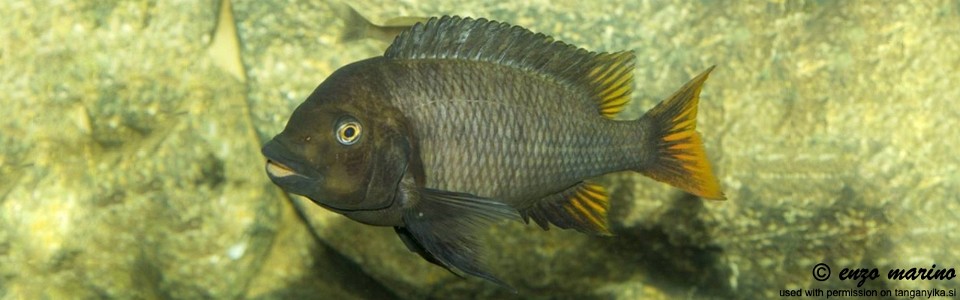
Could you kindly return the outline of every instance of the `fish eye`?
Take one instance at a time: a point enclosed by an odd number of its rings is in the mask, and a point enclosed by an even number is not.
[[[352,120],[347,121],[339,123],[336,133],[336,137],[338,142],[344,145],[352,145],[359,141],[362,132],[362,128],[359,122]]]

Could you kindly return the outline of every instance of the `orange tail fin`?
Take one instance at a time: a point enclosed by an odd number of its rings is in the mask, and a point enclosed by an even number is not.
[[[703,198],[721,200],[726,199],[707,159],[702,141],[696,130],[696,117],[701,87],[715,66],[708,69],[687,83],[670,97],[646,113],[641,120],[650,131],[651,137],[647,144],[653,147],[652,162],[648,162],[638,171],[656,180],[670,184],[687,192]]]

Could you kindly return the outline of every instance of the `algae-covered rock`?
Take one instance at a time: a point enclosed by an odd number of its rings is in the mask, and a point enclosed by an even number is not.
[[[4,294],[17,298],[196,298],[200,297],[231,298],[243,294],[243,287],[256,275],[274,238],[280,204],[262,200],[272,193],[266,182],[256,175],[258,154],[249,133],[251,125],[237,108],[244,103],[243,87],[228,80],[206,60],[204,42],[215,23],[215,4],[201,2],[183,6],[170,3],[108,3],[79,1],[57,5],[4,3],[4,27],[9,45],[3,53],[3,89],[6,95],[3,132],[10,147],[4,147],[5,191],[1,211],[6,250],[2,256]]]
[[[266,294],[286,285],[295,287],[279,294],[294,294],[298,285],[321,294],[359,297],[376,294],[376,287],[340,291],[330,286],[352,287],[339,281],[340,276],[326,281],[315,271],[349,262],[324,249],[299,221],[293,213],[280,214],[291,207],[263,175],[258,139],[249,118],[245,84],[216,66],[208,50],[218,18],[217,2],[129,2],[108,4],[97,1],[75,1],[60,5],[12,2],[1,3],[4,44],[0,59],[0,90],[4,93],[0,162],[0,295],[14,299],[55,298],[234,298],[258,295],[251,282],[272,281],[273,287],[260,289]],[[273,265],[282,265],[296,269],[279,276]],[[284,242],[290,234],[298,238],[295,242]],[[307,286],[296,281],[318,281]]]
[[[891,268],[957,268],[959,191],[957,126],[960,70],[960,7],[951,2],[892,3],[789,1],[726,3],[673,1],[588,4],[575,1],[488,4],[484,3],[355,1],[349,4],[380,25],[397,16],[465,15],[507,21],[591,50],[634,50],[638,57],[634,101],[620,117],[633,120],[700,71],[717,64],[703,90],[698,125],[728,201],[703,201],[632,172],[600,178],[612,194],[611,225],[616,237],[594,237],[557,229],[545,232],[516,222],[499,224],[482,233],[490,271],[517,289],[519,294],[475,278],[460,278],[411,254],[390,228],[366,226],[325,210],[304,199],[284,195],[263,175],[262,141],[279,132],[292,111],[325,77],[344,64],[381,54],[388,41],[341,39],[352,24],[336,1],[252,1],[233,4],[224,16],[221,1],[39,2],[0,2],[0,104],[0,298],[525,298],[774,298],[783,289],[857,289],[857,281],[837,279],[843,268],[878,268],[882,277],[864,282],[863,289],[957,289],[959,280],[890,280],[885,277]],[[810,273],[817,263],[827,263],[833,272],[827,281],[817,281]]]

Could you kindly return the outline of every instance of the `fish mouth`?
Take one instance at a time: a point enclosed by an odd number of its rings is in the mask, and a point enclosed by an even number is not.
[[[266,160],[264,168],[270,180],[285,192],[305,197],[320,206],[339,213],[346,213],[382,210],[393,206],[396,198],[381,207],[368,208],[360,207],[350,207],[350,203],[343,203],[335,199],[336,196],[325,189],[325,174],[303,163],[303,159],[292,151],[276,138],[267,143],[261,150]]]
[[[265,167],[266,171],[271,177],[278,178],[282,178],[296,175],[300,175],[288,166],[270,159],[268,159]]]
[[[299,166],[296,162],[290,163],[280,162],[274,159],[268,158],[264,168],[270,180],[275,184],[285,191],[289,193],[300,195],[313,199],[318,185],[322,184],[322,179],[311,177],[297,171]]]
[[[297,155],[293,153],[283,144],[275,138],[267,143],[261,150],[262,154],[267,160],[265,166],[265,171],[270,178],[275,180],[280,179],[288,179],[292,180],[296,178],[311,180],[315,180],[322,177],[307,166],[301,163]]]
[[[310,170],[306,170],[300,165],[295,162],[282,162],[276,159],[271,158],[267,158],[264,168],[269,178],[275,183],[285,188],[301,185],[311,185],[321,181],[322,176],[316,176],[306,175],[312,173]],[[294,189],[299,191],[303,187]],[[308,184],[304,182],[310,182]]]
[[[317,197],[317,193],[313,190],[320,181],[312,179],[302,174],[296,172],[294,169],[287,165],[268,158],[265,167],[267,173],[271,180],[287,192],[303,196],[315,203],[321,206],[332,210],[336,212],[343,213],[374,211],[386,209],[392,206],[396,200],[396,197],[382,207],[370,208],[343,208],[331,203],[324,201],[322,197]]]

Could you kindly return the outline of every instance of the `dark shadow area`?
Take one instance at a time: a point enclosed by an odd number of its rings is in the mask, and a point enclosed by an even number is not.
[[[674,199],[665,203],[670,206],[661,216],[661,220],[650,228],[626,227],[617,221],[623,219],[623,215],[614,215],[611,219],[611,224],[616,235],[611,238],[599,238],[595,241],[611,258],[627,268],[634,268],[632,272],[614,272],[623,276],[632,276],[637,273],[644,273],[646,282],[671,295],[698,298],[735,298],[736,294],[729,285],[731,272],[723,261],[724,249],[712,243],[705,224],[699,216],[704,208],[704,200],[690,194],[678,193]],[[629,189],[620,189],[613,199],[623,199],[615,204],[621,214],[630,211],[635,200],[622,200],[635,198]],[[629,277],[618,280],[629,280]]]
[[[271,292],[263,294],[253,299],[331,299],[338,295],[349,295],[359,299],[400,299],[380,283],[361,271],[361,268],[345,257],[324,244],[317,244],[321,247],[326,247],[327,251],[311,251],[314,255],[314,263],[310,268],[311,272],[306,274],[284,287],[280,287]],[[324,290],[329,286],[339,286],[339,291]]]
[[[714,246],[702,247],[683,245],[673,245],[669,242],[669,238],[659,227],[649,230],[635,230],[628,233],[624,232],[617,238],[601,243],[606,250],[627,266],[634,268],[639,272],[647,273],[647,282],[672,295],[688,295],[697,298],[709,297],[730,298],[736,296],[728,285],[729,271],[719,262],[722,255],[722,249]]]
[[[324,247],[324,251],[312,251],[314,264],[310,268],[313,272],[309,273],[285,288],[278,289],[274,292],[263,295],[260,299],[327,299],[331,298],[329,294],[317,289],[317,282],[324,282],[328,286],[337,286],[341,288],[341,293],[345,291],[359,298],[368,299],[400,299],[392,291],[364,272],[361,267],[325,242],[311,225],[306,215],[288,195],[284,194],[286,199],[293,207],[299,219],[308,229],[311,235],[317,242],[318,247]]]
[[[132,274],[132,281],[140,290],[142,294],[140,296],[145,298],[162,299],[171,299],[173,296],[161,287],[161,283],[163,280],[163,275],[161,269],[157,266],[155,262],[150,260],[144,250],[140,249],[140,254],[134,263],[136,272]]]

